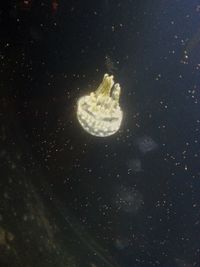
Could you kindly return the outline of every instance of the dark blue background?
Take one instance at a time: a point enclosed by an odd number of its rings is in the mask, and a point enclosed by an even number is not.
[[[3,1],[0,13],[0,52],[1,134],[2,150],[0,155],[2,163],[0,226],[4,242],[0,245],[2,266],[67,266],[69,257],[78,266],[98,267],[103,266],[148,266],[182,267],[199,266],[200,240],[200,169],[199,165],[200,95],[200,8],[199,1],[127,1],[63,1],[33,1]],[[122,90],[120,104],[124,113],[124,120],[119,132],[108,138],[96,138],[87,134],[78,123],[76,116],[76,103],[79,97],[96,89],[106,71],[114,74],[116,82],[120,83]],[[135,162],[139,162],[139,167],[135,166]]]

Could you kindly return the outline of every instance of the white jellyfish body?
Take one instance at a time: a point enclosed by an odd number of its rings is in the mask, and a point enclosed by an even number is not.
[[[113,76],[109,76],[108,74],[105,74],[102,82],[95,92],[90,93],[90,95],[83,96],[78,100],[77,111],[77,117],[79,122],[85,131],[86,131],[92,135],[100,137],[106,137],[112,135],[118,131],[121,125],[121,122],[123,117],[123,113],[119,105],[120,89],[121,91],[120,84],[114,84]]]

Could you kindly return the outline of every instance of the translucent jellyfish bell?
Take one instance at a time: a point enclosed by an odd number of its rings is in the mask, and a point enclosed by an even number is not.
[[[102,82],[99,86],[96,91],[92,92],[88,95],[82,97],[78,100],[77,117],[83,129],[92,135],[102,137],[104,137],[112,135],[118,131],[120,127],[123,115],[123,113],[119,105],[120,90],[121,90],[119,83],[114,84],[113,76],[109,76],[108,74],[105,74]]]

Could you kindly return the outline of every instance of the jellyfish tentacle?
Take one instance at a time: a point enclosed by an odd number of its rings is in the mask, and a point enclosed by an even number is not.
[[[111,96],[112,97],[114,101],[118,103],[119,101],[120,96],[121,88],[119,84],[120,83],[116,83],[114,86],[114,90],[113,88]]]
[[[105,95],[109,96],[112,88],[114,84],[114,80],[112,79],[114,79],[113,75],[109,76],[108,74],[105,74],[103,78],[103,81],[102,82],[97,89],[95,93],[96,93],[97,96],[101,95],[103,96],[107,96]]]

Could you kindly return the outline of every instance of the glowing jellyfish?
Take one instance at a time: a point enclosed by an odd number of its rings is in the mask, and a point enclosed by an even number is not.
[[[99,86],[96,91],[92,92],[88,95],[82,97],[78,100],[77,117],[79,122],[85,131],[86,131],[92,135],[100,137],[104,137],[112,135],[118,131],[120,127],[123,115],[123,113],[119,105],[120,90],[121,90],[119,83],[114,84],[113,76],[109,76],[108,74],[105,74],[102,82]]]

